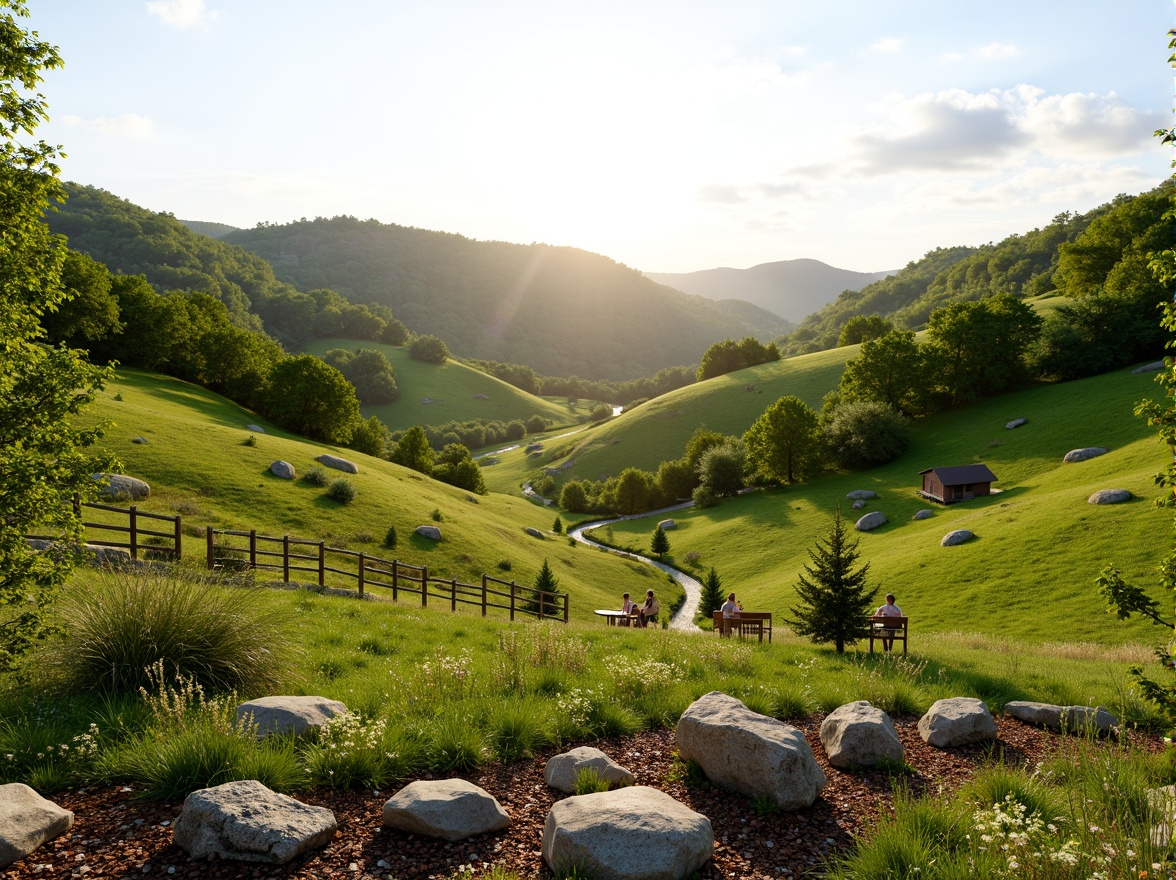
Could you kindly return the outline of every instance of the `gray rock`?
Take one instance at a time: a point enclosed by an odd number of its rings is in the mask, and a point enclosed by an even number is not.
[[[855,524],[856,531],[870,531],[879,527],[887,523],[888,521],[885,515],[878,511],[873,511],[862,516]]]
[[[1114,733],[1118,725],[1118,719],[1101,707],[1064,706],[1027,701],[1010,701],[1003,706],[1005,713],[1022,721],[1056,730],[1083,733],[1089,730],[1102,734]]]
[[[290,797],[272,791],[257,780],[241,780],[190,793],[184,802],[181,813],[172,826],[174,843],[195,859],[217,857],[242,861],[282,864],[308,850],[326,845],[334,835],[338,825],[330,809],[304,804]]]
[[[276,476],[283,479],[292,480],[296,479],[296,472],[294,466],[289,462],[282,460],[276,460],[271,464],[270,469],[271,473]]]
[[[69,830],[74,820],[73,813],[44,798],[31,788],[21,783],[0,784],[0,869],[6,868],[34,851],[46,842],[54,839]]]
[[[292,696],[280,695],[261,698],[241,703],[236,708],[236,716],[239,723],[246,715],[252,715],[259,736],[292,734],[298,736],[317,729],[333,718],[348,714],[348,709],[344,703],[319,696]]]
[[[945,535],[941,540],[941,546],[946,547],[962,544],[972,539],[975,535],[969,530],[962,529],[958,530],[954,530]]]
[[[541,539],[545,537],[542,532],[538,529],[533,527],[525,527],[524,532],[528,535]]]
[[[1131,370],[1132,374],[1144,374],[1158,371],[1165,368],[1165,363],[1162,361],[1155,361]]]
[[[939,748],[949,748],[974,742],[995,740],[997,731],[995,722],[984,701],[975,698],[957,697],[938,700],[918,722],[918,728],[921,738],[929,745]]]
[[[124,568],[132,566],[135,561],[132,557],[129,549],[92,544],[87,544],[82,547],[84,557],[89,565],[99,568]]]
[[[128,500],[135,501],[142,500],[150,496],[150,486],[143,480],[125,475],[97,473],[91,476],[97,481],[109,481],[99,489],[99,495],[117,500]]]
[[[316,457],[316,461],[328,467],[352,474],[357,474],[359,470],[357,465],[350,461],[337,456],[324,453]]]
[[[1027,418],[1016,418],[1006,423],[1005,428],[1008,430],[1014,429],[1027,424],[1028,420]]]
[[[148,444],[148,440],[145,438],[140,436],[132,439],[131,443],[137,444],[144,445]]]
[[[254,424],[250,424],[246,426],[246,430],[255,433],[262,434],[266,433],[264,428]]]
[[[1065,455],[1063,461],[1067,463],[1075,463],[1084,461],[1106,454],[1108,450],[1102,447],[1086,447],[1072,450]]]
[[[566,793],[575,792],[576,777],[582,770],[591,769],[596,771],[599,778],[608,782],[614,787],[634,785],[635,779],[632,773],[618,764],[601,750],[592,747],[582,746],[552,757],[547,762],[544,769],[545,779],[548,785]]]
[[[865,500],[859,499],[852,502],[852,509],[857,510],[863,509],[866,504]]]
[[[929,509],[921,509],[914,514],[913,519],[916,520],[925,520],[931,518],[933,511]]]
[[[701,868],[712,856],[714,837],[710,820],[660,790],[638,785],[607,792],[570,797],[556,802],[548,813],[542,837],[542,857],[556,874],[577,871],[576,875],[608,880],[685,880]]]
[[[854,490],[846,494],[847,499],[854,500],[865,500],[874,499],[878,497],[876,492],[869,490]]]
[[[472,836],[501,830],[511,825],[511,819],[495,798],[483,789],[462,779],[421,780],[408,784],[387,801],[382,809],[384,827],[450,841],[458,841]]]
[[[658,526],[665,531],[673,530],[677,528],[676,520],[672,519],[666,519],[658,523]]]
[[[429,540],[438,541],[442,540],[442,534],[439,527],[430,525],[421,525],[415,528],[415,533],[420,536]]]
[[[863,700],[843,705],[829,714],[822,723],[820,729],[820,738],[831,765],[844,769],[873,766],[883,761],[899,763],[903,760],[904,750],[893,725],[886,713]]]
[[[1129,490],[1121,489],[1105,489],[1094,492],[1088,499],[1088,503],[1097,505],[1122,503],[1130,500],[1134,497]]]
[[[810,806],[825,785],[825,777],[802,733],[797,729],[783,722],[752,712],[741,701],[720,692],[711,692],[697,699],[683,714],[676,727],[675,737],[680,756],[685,760],[695,760],[712,783],[751,797],[769,797],[782,809],[789,810]]]

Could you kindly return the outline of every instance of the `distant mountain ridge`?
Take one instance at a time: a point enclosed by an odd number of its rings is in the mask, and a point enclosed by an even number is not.
[[[867,285],[893,274],[896,270],[870,273],[839,269],[813,259],[795,259],[761,264],[747,269],[718,268],[687,273],[644,273],[649,279],[685,292],[715,300],[736,299],[749,302],[792,322],[797,322],[834,301],[844,290],[859,290]]]

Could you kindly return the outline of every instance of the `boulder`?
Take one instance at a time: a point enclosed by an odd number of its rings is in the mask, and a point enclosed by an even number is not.
[[[1097,505],[1122,503],[1130,500],[1134,497],[1129,490],[1121,489],[1105,489],[1094,492],[1088,499],[1088,503]]]
[[[0,784],[0,869],[6,868],[31,853],[43,844],[61,835],[71,828],[74,820],[73,813],[44,798],[33,789],[22,783]]]
[[[878,511],[873,511],[862,516],[855,524],[856,531],[870,531],[879,527],[887,523],[888,521],[885,515]]]
[[[852,509],[857,510],[863,509],[866,504],[865,500],[859,499],[852,502]]]
[[[246,430],[254,433],[261,434],[266,434],[265,430],[260,426],[253,424],[246,425]]]
[[[975,698],[957,697],[937,700],[918,722],[918,728],[921,738],[929,745],[939,748],[949,748],[974,742],[995,740],[997,731],[995,722],[984,701]]]
[[[694,874],[711,858],[714,841],[710,820],[656,788],[638,786],[566,798],[553,804],[546,819],[542,839],[542,857],[558,876],[574,875],[607,880],[684,880]]]
[[[1014,429],[1027,424],[1028,420],[1027,418],[1016,418],[1006,423],[1005,428],[1008,430]]]
[[[91,476],[97,481],[108,481],[99,490],[99,496],[120,500],[128,500],[135,501],[142,500],[150,496],[150,486],[143,480],[125,475],[97,473]]]
[[[933,511],[930,509],[921,509],[914,514],[913,519],[916,520],[922,520],[929,519],[933,515]]]
[[[1100,734],[1108,734],[1114,732],[1118,725],[1118,719],[1101,707],[1064,706],[1027,701],[1010,701],[1003,706],[1005,713],[1022,721],[1056,730],[1081,733],[1091,730]]]
[[[122,568],[131,567],[135,562],[129,550],[125,548],[91,544],[85,544],[82,548],[84,557],[89,565],[99,568]]]
[[[283,460],[276,460],[271,464],[270,469],[271,473],[276,476],[283,479],[292,480],[296,479],[296,472],[294,466],[290,463]]]
[[[298,736],[317,729],[333,718],[348,714],[348,709],[344,703],[319,696],[290,696],[280,695],[260,698],[239,704],[236,708],[236,716],[239,723],[246,715],[252,715],[259,736],[292,734]]]
[[[972,539],[975,535],[969,530],[961,529],[959,530],[954,530],[945,535],[941,540],[941,546],[945,547],[954,546],[964,543]]]
[[[438,541],[442,540],[442,534],[439,527],[430,525],[421,525],[415,528],[415,533],[420,536],[429,540]]]
[[[544,774],[547,785],[567,793],[574,793],[577,775],[584,769],[594,769],[600,779],[608,782],[614,787],[634,785],[635,779],[632,773],[618,764],[602,751],[593,747],[583,746],[552,757],[545,765]]]
[[[825,777],[801,731],[783,722],[752,712],[740,700],[716,691],[702,696],[688,707],[677,724],[675,737],[681,759],[696,761],[712,783],[753,798],[764,797],[772,799],[780,809],[790,810],[810,806],[825,785]]]
[[[398,791],[383,807],[383,825],[388,828],[450,841],[457,841],[476,835],[502,830],[511,825],[511,819],[495,798],[483,789],[464,780],[463,779],[421,780],[410,783]]]
[[[847,499],[854,500],[865,500],[874,499],[878,497],[876,492],[869,490],[854,490],[846,494]]]
[[[241,780],[194,792],[185,799],[181,813],[172,826],[174,843],[195,859],[215,857],[242,861],[282,864],[308,850],[326,845],[335,834],[337,823],[331,810],[302,803],[290,797],[273,792],[257,780]]]
[[[843,769],[873,766],[884,761],[898,763],[903,761],[904,751],[895,729],[887,714],[864,700],[843,705],[829,714],[822,723],[820,729],[820,738],[831,765]]]
[[[1164,369],[1165,365],[1164,361],[1155,361],[1136,368],[1132,370],[1132,374],[1144,374],[1158,371]]]
[[[143,437],[139,436],[132,439],[131,443],[143,445],[148,444],[149,441]]]
[[[351,474],[357,474],[359,471],[357,464],[343,458],[328,454],[321,454],[314,459],[325,466]]]
[[[527,535],[541,539],[545,537],[542,532],[538,529],[533,527],[527,527],[523,529]]]
[[[1085,461],[1102,455],[1108,452],[1107,448],[1099,447],[1087,447],[1071,450],[1065,455],[1063,461],[1066,463],[1073,463]]]
[[[658,527],[662,528],[664,531],[673,530],[677,528],[676,520],[672,519],[666,519],[658,523]]]

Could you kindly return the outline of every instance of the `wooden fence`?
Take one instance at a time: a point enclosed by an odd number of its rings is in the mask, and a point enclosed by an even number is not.
[[[489,609],[506,610],[512,622],[519,615],[543,620],[554,619],[567,623],[569,616],[569,594],[538,590],[483,574],[479,585],[431,576],[427,566],[415,566],[395,559],[389,560],[363,552],[331,547],[322,541],[260,535],[256,531],[219,530],[209,527],[206,531],[206,564],[210,570],[246,569],[280,571],[283,581],[298,580],[291,574],[310,574],[320,586],[355,588],[360,596],[373,588],[390,591],[392,600],[398,600],[402,594],[420,597],[421,607],[442,604],[456,612],[458,605],[476,606],[486,617]],[[238,539],[235,543],[224,539]]]
[[[126,534],[126,540],[119,540],[100,538],[87,538],[85,542],[91,545],[126,549],[133,559],[138,559],[140,554],[160,556],[178,562],[182,557],[182,521],[179,515],[170,516],[149,513],[138,510],[137,506],[122,507],[89,502],[74,501],[76,515],[82,516],[82,508],[115,513],[126,517],[126,525],[82,520],[82,525],[88,530]],[[141,520],[168,522],[172,526],[165,532],[143,527]],[[28,535],[30,539],[48,540],[48,536]]]

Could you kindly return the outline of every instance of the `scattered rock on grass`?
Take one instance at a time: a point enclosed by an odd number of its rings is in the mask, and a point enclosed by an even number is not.
[[[1027,418],[1016,418],[1006,423],[1005,428],[1008,430],[1014,429],[1027,424],[1028,420]]]
[[[1099,490],[1089,496],[1088,503],[1097,505],[1122,503],[1131,500],[1133,496],[1129,490],[1121,489],[1106,489]]]
[[[319,696],[293,696],[279,695],[261,698],[241,703],[236,708],[236,716],[239,723],[246,715],[252,715],[259,736],[292,734],[300,736],[318,728],[333,718],[348,714],[348,708],[344,703]]]
[[[1082,462],[1105,454],[1109,451],[1103,447],[1086,447],[1072,450],[1065,455],[1063,461],[1067,463],[1073,463]]]
[[[430,525],[421,525],[415,528],[415,533],[420,536],[429,540],[438,541],[442,540],[442,534],[439,527]]]
[[[315,460],[327,467],[333,468],[351,474],[357,474],[359,470],[356,464],[340,457],[328,454],[323,454],[318,456]]]
[[[954,546],[965,543],[974,537],[974,533],[969,530],[963,529],[950,532],[941,539],[941,546],[945,547]]]
[[[1131,371],[1134,374],[1144,374],[1158,371],[1164,369],[1165,365],[1164,361],[1156,361],[1136,368]]]
[[[1071,706],[1064,706],[1027,701],[1010,701],[1003,706],[1005,713],[1022,721],[1055,730],[1064,730],[1071,733],[1083,733],[1090,730],[1100,734],[1109,734],[1118,727],[1118,719],[1101,707]]]
[[[536,538],[543,539],[545,537],[542,532],[538,529],[533,527],[525,527],[524,532],[528,535]]]
[[[253,433],[262,434],[266,433],[264,429],[260,426],[253,424],[248,424],[245,429]]]
[[[916,520],[922,520],[929,519],[933,515],[933,511],[929,509],[921,509],[914,514],[913,519]]]
[[[108,481],[98,489],[99,495],[117,500],[127,500],[136,501],[148,498],[151,492],[149,484],[140,479],[125,475],[97,473],[92,475],[96,481]]]
[[[658,523],[659,527],[666,531],[676,529],[677,525],[675,519],[666,519]]]
[[[855,529],[859,531],[870,531],[879,527],[887,523],[888,521],[885,515],[878,511],[873,511],[861,517],[855,524]]]
[[[847,499],[854,500],[866,500],[873,499],[878,497],[877,493],[871,490],[854,490],[846,494]]]
[[[296,472],[294,466],[289,462],[282,460],[276,460],[271,464],[270,469],[271,473],[276,476],[283,479],[292,480],[296,479]]]

